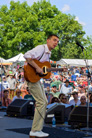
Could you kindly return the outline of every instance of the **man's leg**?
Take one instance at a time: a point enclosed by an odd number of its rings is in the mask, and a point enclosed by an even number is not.
[[[29,82],[28,81],[28,86],[30,90],[32,95],[36,101],[36,104],[34,117],[31,131],[34,131],[32,132],[37,131],[41,131],[43,127],[44,120],[45,116],[47,103],[47,99],[44,91],[40,83],[40,82],[33,83]]]

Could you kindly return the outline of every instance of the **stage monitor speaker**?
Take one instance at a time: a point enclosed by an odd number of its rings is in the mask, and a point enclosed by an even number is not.
[[[22,99],[17,99],[15,100],[10,104],[9,105],[7,108],[7,112],[6,110],[7,114],[7,115],[12,116],[33,116],[34,114],[34,102],[32,100]]]
[[[52,123],[52,119],[54,115],[55,116],[56,122],[57,124],[61,124],[64,123],[65,110],[65,106],[58,103],[55,104],[50,108],[47,110],[45,119],[45,123]]]
[[[74,127],[86,127],[87,125],[87,107],[85,106],[80,106],[73,108],[73,109],[70,113],[68,120],[68,124]],[[89,107],[89,126],[92,127],[92,107]]]

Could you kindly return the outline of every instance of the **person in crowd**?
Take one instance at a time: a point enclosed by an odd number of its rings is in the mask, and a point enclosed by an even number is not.
[[[88,86],[89,89],[88,89],[91,93],[92,91],[92,79],[90,82],[89,88]]]
[[[75,73],[79,73],[79,68],[77,67],[75,67]]]
[[[58,98],[59,98],[60,101],[60,98],[63,94],[65,97],[65,94],[61,93],[60,93]]]
[[[74,83],[75,87],[78,87],[80,84],[80,79],[81,78],[77,77],[75,82]]]
[[[35,100],[31,94],[31,93],[28,87],[27,88],[28,95],[27,93],[24,97],[24,99],[26,99],[30,100],[35,101]]]
[[[61,82],[58,78],[58,76],[54,76],[53,81],[50,85],[52,88],[52,84],[53,86],[55,84],[57,87],[58,92],[59,90],[59,86],[61,83]]]
[[[71,76],[71,81],[76,81],[77,76],[74,74],[74,71]]]
[[[45,92],[45,93],[49,94],[50,92],[50,88],[51,87],[47,86]]]
[[[82,85],[83,87],[87,87],[88,86],[87,77],[88,76],[83,76],[82,74],[82,81],[83,79]]]
[[[86,106],[87,105],[86,100],[86,96],[81,96],[80,101],[81,102],[80,105],[82,106]]]
[[[24,96],[28,94],[27,88],[28,86],[27,87],[27,82],[25,80],[23,84],[23,82],[20,82],[20,86],[19,84],[18,88],[21,89],[22,94],[22,98],[24,98]]]
[[[57,97],[53,97],[51,101],[51,105],[53,103],[59,103],[60,102],[58,98]]]
[[[4,68],[1,64],[0,67],[0,78],[1,76],[1,75],[5,75]]]
[[[0,82],[0,102],[3,95],[3,92],[4,88],[2,84]]]
[[[60,99],[60,103],[69,104],[68,97],[64,95],[61,95]]]
[[[19,81],[18,74],[18,69],[16,67],[15,77],[17,81]]]
[[[16,89],[18,89],[19,88],[20,90],[20,82],[18,81],[16,81]]]
[[[62,86],[60,90],[60,93],[64,93],[67,97],[70,93],[71,95],[72,89],[72,88],[69,84],[69,80],[66,80],[64,84]]]
[[[28,86],[31,91],[31,93],[36,101],[36,106],[35,111],[34,118],[32,126],[32,128],[29,134],[30,138],[34,136],[36,137],[40,136],[42,137],[46,137],[50,135],[47,133],[42,132],[44,120],[43,118],[45,118],[46,109],[48,101],[47,100],[44,89],[43,88],[41,85],[40,81],[34,83],[30,82],[27,82]],[[47,44],[41,45],[40,45],[36,47],[31,50],[30,50],[24,54],[24,57],[29,65],[31,65],[36,71],[36,73],[43,74],[43,71],[37,64],[34,60],[35,59],[41,61],[39,62],[49,61],[49,59],[51,55],[51,50],[55,48],[58,44],[59,40],[58,36],[54,35],[49,35],[47,39]]]
[[[40,79],[42,87],[45,89],[48,87],[50,87],[50,81],[52,80],[48,79],[44,79],[42,78]]]
[[[56,97],[52,97],[50,105],[49,103],[46,108],[49,109],[50,108],[57,103],[60,103],[59,99]]]
[[[2,76],[2,84],[4,88],[4,89],[8,89],[9,91],[10,87],[10,86],[7,80],[6,81],[6,76]]]
[[[11,74],[13,74],[13,72],[10,66],[9,66],[6,73],[7,76]]]
[[[58,99],[60,92],[58,92],[56,84],[53,84],[51,90],[50,94],[51,92],[53,96],[53,97],[57,97]]]
[[[61,74],[59,74],[59,79],[61,83],[59,85],[59,92],[63,83],[63,75]]]
[[[51,104],[54,103],[59,103],[59,99],[57,97],[53,97],[51,100]]]
[[[16,79],[14,78],[14,74],[10,74],[8,80],[7,80],[10,86],[9,96],[12,100],[13,99],[15,90],[16,88]]]
[[[48,86],[45,88],[45,93],[48,100],[48,96],[50,92],[50,86]]]
[[[12,101],[9,97],[9,90],[7,89],[6,88],[3,92],[2,105],[2,106],[7,107],[8,107],[8,106]]]
[[[86,95],[85,87],[84,89],[82,85],[79,85],[78,90],[78,95],[79,97],[83,96],[87,96]]]
[[[53,97],[54,97],[52,92],[51,92],[47,95],[46,95],[48,102],[48,104],[51,104],[51,101]]]
[[[21,92],[21,90],[19,89],[16,90],[16,94],[13,98],[13,102],[15,99],[22,99]]]
[[[72,93],[73,97],[73,99],[69,100],[69,104],[75,106],[73,107],[80,105],[80,100],[78,98],[78,92],[75,88]]]
[[[14,68],[12,70],[15,75],[16,73],[16,66],[14,66]]]

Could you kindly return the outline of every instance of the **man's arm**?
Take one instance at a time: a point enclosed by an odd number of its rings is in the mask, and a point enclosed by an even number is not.
[[[43,73],[43,70],[35,63],[33,59],[29,58],[26,58],[27,63],[28,63],[33,67],[35,68],[37,73]]]

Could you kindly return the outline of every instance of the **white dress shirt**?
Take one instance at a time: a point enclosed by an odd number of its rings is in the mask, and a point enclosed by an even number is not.
[[[34,48],[32,50],[27,51],[24,55],[25,60],[27,58],[37,59],[38,60],[40,59],[40,62],[49,61],[49,59],[51,55],[51,51],[49,51],[47,44],[39,45]],[[44,54],[43,54],[44,53]],[[42,55],[43,55],[43,56]],[[41,57],[42,56],[42,57]],[[41,59],[40,58],[41,58]]]

